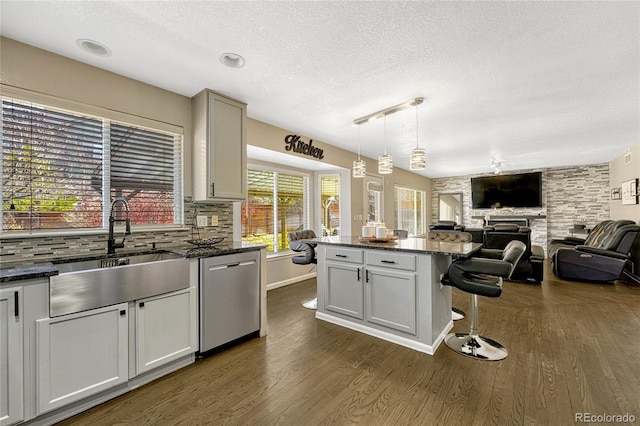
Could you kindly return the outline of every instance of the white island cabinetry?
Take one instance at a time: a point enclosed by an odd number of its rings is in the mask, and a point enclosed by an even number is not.
[[[430,242],[425,239],[411,238],[388,244],[372,244],[360,241],[358,237],[339,236],[313,239],[318,245],[318,267],[317,286],[318,302],[316,314],[317,318],[358,331],[432,355],[453,325],[451,317],[451,288],[440,283],[442,275],[447,272],[452,256],[468,256],[481,246],[473,243],[448,243]]]

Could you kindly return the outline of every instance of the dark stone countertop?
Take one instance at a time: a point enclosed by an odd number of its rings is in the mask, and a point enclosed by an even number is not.
[[[100,259],[121,258],[134,255],[140,255],[161,252],[172,252],[188,258],[198,258],[211,257],[263,249],[266,245],[249,244],[238,241],[222,242],[209,247],[198,247],[185,243],[175,245],[144,249],[119,250],[116,254],[107,255],[106,253],[94,254],[83,254],[30,261],[8,263],[0,264],[0,283],[30,279],[41,278],[58,275],[56,264],[92,260]]]
[[[481,248],[482,244],[478,243],[441,242],[429,240],[425,238],[415,237],[394,240],[389,242],[371,242],[364,240],[357,236],[333,236],[331,237],[316,238],[308,241],[319,244],[334,245],[359,248],[385,250],[405,252],[414,252],[424,254],[440,254],[461,257],[469,256]]]

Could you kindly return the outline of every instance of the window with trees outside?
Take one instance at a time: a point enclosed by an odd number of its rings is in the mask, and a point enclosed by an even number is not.
[[[395,200],[394,204],[396,229],[407,230],[409,236],[419,235],[425,232],[426,216],[425,218],[426,201],[425,192],[396,186],[395,189]]]
[[[247,200],[242,203],[242,240],[251,243],[267,244],[267,253],[274,253],[290,250],[288,232],[309,228],[309,176],[279,171],[274,171],[249,167],[248,173],[248,193]]]
[[[158,225],[181,224],[183,220],[182,175],[182,135],[132,125],[54,108],[2,98],[2,232],[27,232],[47,230],[95,229],[107,227],[112,200],[122,197],[129,203],[131,225]]]

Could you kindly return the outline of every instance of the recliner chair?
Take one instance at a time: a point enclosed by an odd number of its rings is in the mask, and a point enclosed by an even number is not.
[[[635,222],[630,220],[606,220],[597,224],[585,238],[578,238],[570,236],[565,237],[562,239],[552,239],[549,244],[548,255],[552,260],[558,249],[575,247],[579,245],[584,245],[592,247],[596,247],[600,245],[604,239],[611,235],[617,229],[621,226],[635,224]]]
[[[531,228],[512,223],[497,223],[483,227],[483,247],[479,256],[486,257],[499,258],[502,254],[502,250],[513,240],[520,241],[525,244],[525,251],[512,273],[511,280],[515,281],[540,283],[542,281],[544,272],[544,251],[542,247],[531,244]]]
[[[302,255],[294,256],[292,258],[292,262],[299,265],[316,264],[317,262],[315,248],[316,248],[316,244],[300,240],[304,240],[316,238],[316,233],[312,230],[299,230],[299,231],[288,232],[289,242],[289,248],[294,251],[303,253]],[[309,309],[317,309],[317,297],[302,303],[302,306]]]
[[[462,225],[458,225],[457,222],[453,221],[444,220],[440,220],[433,224],[429,225],[428,228],[430,230],[449,230],[464,231],[464,226]]]
[[[611,233],[603,237],[597,245],[577,245],[573,247],[558,247],[552,257],[553,273],[560,278],[570,280],[605,282],[617,280],[621,275],[624,268],[631,259],[630,255],[633,247],[637,244],[637,240],[640,236],[640,226],[635,224],[621,225]]]

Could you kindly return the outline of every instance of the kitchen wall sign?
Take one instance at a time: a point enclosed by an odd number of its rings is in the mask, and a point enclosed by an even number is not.
[[[284,140],[285,142],[285,150],[313,157],[317,159],[323,159],[324,157],[323,149],[318,148],[313,146],[313,140],[311,140],[307,143],[302,140],[300,136],[296,135],[287,135]]]

